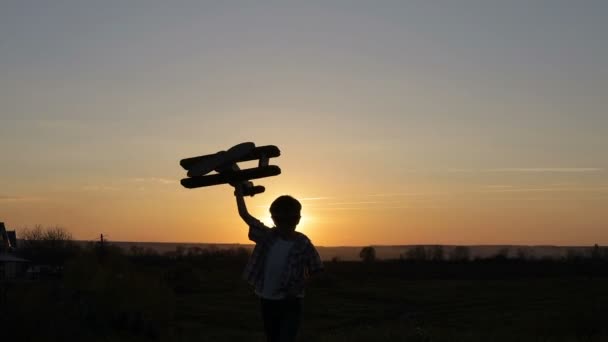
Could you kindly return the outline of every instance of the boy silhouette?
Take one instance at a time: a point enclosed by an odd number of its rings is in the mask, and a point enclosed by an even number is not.
[[[275,227],[270,228],[248,213],[244,199],[242,186],[238,185],[234,188],[239,215],[249,226],[248,238],[255,242],[255,246],[244,272],[244,278],[254,287],[256,295],[260,298],[263,323],[268,342],[288,342],[295,341],[301,318],[302,301],[306,279],[322,270],[323,266],[317,251],[306,235],[295,231],[297,225],[300,221],[301,205],[296,199],[290,196],[280,196],[270,205],[270,211]]]

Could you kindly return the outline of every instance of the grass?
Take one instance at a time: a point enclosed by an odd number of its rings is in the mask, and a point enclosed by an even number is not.
[[[304,300],[304,317],[298,341],[316,342],[359,341],[587,341],[608,341],[608,278],[605,264],[591,268],[563,263],[539,264],[487,263],[381,263],[334,262],[326,264],[326,273],[311,282]],[[257,297],[240,277],[243,265],[241,261],[217,265],[207,262],[161,260],[149,262],[119,260],[104,264],[91,264],[83,258],[79,267],[67,267],[64,279],[0,284],[8,295],[1,304],[0,320],[15,327],[16,336],[13,340],[61,340],[71,335],[87,341],[264,341]]]
[[[608,278],[575,275],[534,277],[475,278],[459,279],[435,277],[427,278],[413,278],[407,275],[407,265],[388,273],[382,264],[376,264],[376,272],[361,264],[329,264],[326,275],[311,284],[304,302],[304,319],[299,341],[563,341],[603,341],[607,339],[608,318],[603,308],[608,307]],[[202,288],[178,296],[177,321],[182,333],[177,336],[185,341],[194,336],[222,341],[263,341],[257,302],[250,289],[236,277],[229,276],[223,271],[207,273],[209,278],[233,279],[232,288],[212,292]]]

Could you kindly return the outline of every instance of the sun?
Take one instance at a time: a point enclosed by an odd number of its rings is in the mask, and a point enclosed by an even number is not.
[[[312,218],[304,212],[301,217],[300,221],[296,229],[296,231],[304,232],[308,232],[308,230],[310,227],[310,223],[312,220]]]
[[[272,219],[270,213],[263,215],[260,219],[261,222],[268,227],[273,227],[274,225],[274,223]]]

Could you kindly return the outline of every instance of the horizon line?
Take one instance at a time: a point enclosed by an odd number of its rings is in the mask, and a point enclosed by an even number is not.
[[[421,246],[433,246],[456,247],[462,246],[469,247],[503,247],[507,246],[526,247],[592,247],[597,244],[600,247],[606,247],[608,244],[593,243],[586,245],[571,245],[549,244],[445,244],[430,243],[426,244],[375,244],[353,245],[315,245],[315,247],[332,248],[354,248],[371,246],[372,247],[398,247]],[[218,245],[233,245],[254,246],[255,243],[205,242],[171,242],[149,241],[130,241],[106,240],[107,243],[136,243],[159,244],[195,244]],[[81,240],[75,239],[72,241],[83,242],[98,242],[98,240]]]

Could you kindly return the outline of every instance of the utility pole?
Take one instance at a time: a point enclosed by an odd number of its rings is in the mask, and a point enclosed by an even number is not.
[[[99,244],[98,253],[102,259],[105,253],[105,247],[104,243],[105,243],[103,232],[101,235],[100,233],[100,241],[97,243]]]

